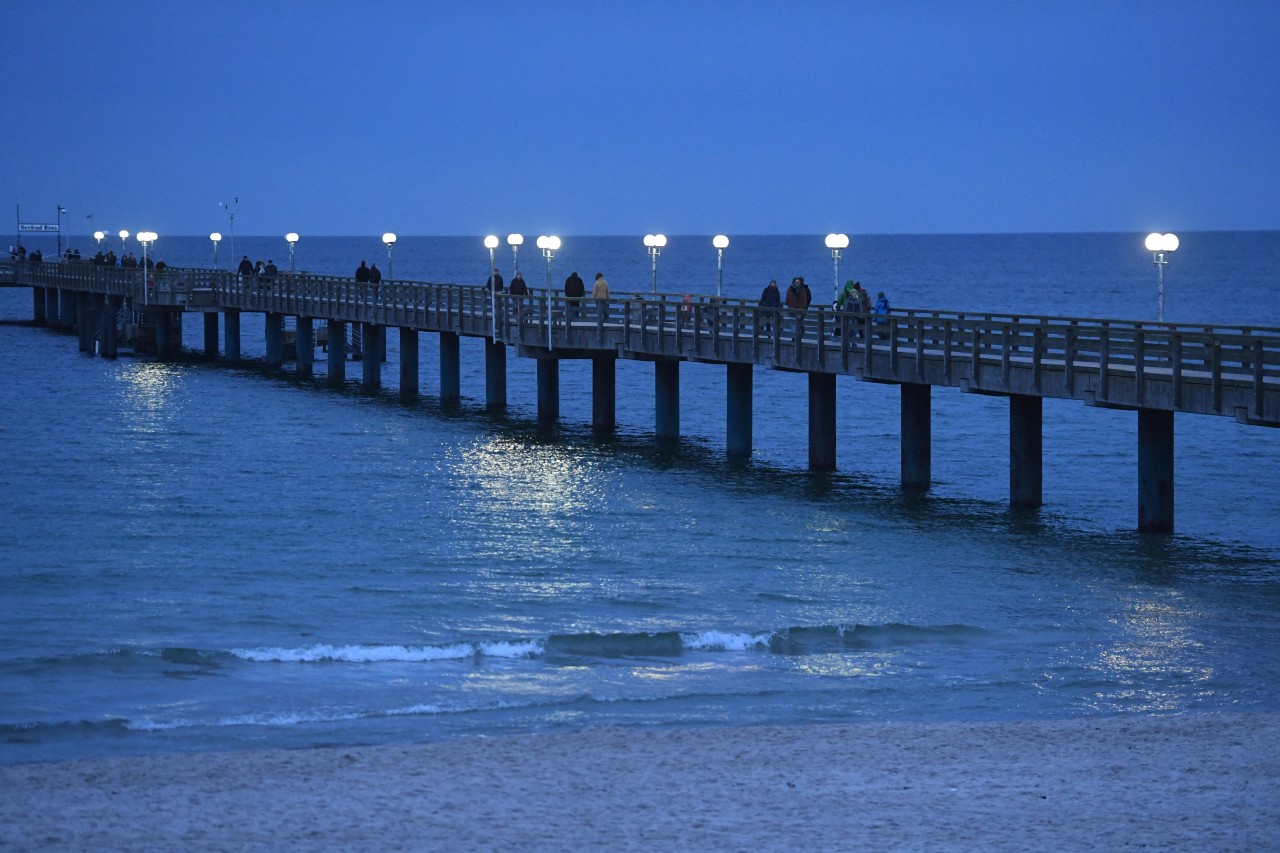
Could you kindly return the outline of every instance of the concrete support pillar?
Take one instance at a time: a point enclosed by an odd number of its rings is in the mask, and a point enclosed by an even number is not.
[[[310,317],[297,316],[295,324],[296,373],[300,377],[312,377],[314,373],[314,351],[315,347],[314,320]]]
[[[105,357],[111,359],[117,358],[118,352],[117,318],[124,305],[124,297],[119,295],[107,296],[104,305],[105,309],[103,318],[102,343],[101,354]]]
[[[1042,437],[1043,397],[1027,395],[1012,395],[1009,399],[1010,404],[1009,467],[1010,501],[1012,507],[1026,509],[1037,508],[1042,505]]]
[[[158,360],[163,361],[171,360],[175,352],[175,348],[172,336],[171,316],[166,312],[158,312],[152,312],[151,317],[155,331],[156,356]]]
[[[677,441],[680,436],[680,361],[660,359],[655,362],[655,436],[660,441]]]
[[[328,342],[327,361],[328,385],[342,385],[345,381],[346,351],[346,330],[344,321],[329,319],[327,323],[327,334]]]
[[[752,408],[753,378],[751,364],[727,364],[727,397],[726,402],[727,454],[730,459],[750,459],[752,452],[753,413]]]
[[[612,433],[616,427],[616,359],[612,357],[592,358],[592,428],[597,433]]]
[[[404,327],[399,327],[399,392],[401,397],[405,399],[413,399],[419,395],[419,332],[415,329]]]
[[[75,292],[67,289],[59,289],[58,292],[59,313],[60,327],[67,329],[72,328],[75,322],[76,317],[75,306]]]
[[[539,421],[554,421],[559,419],[559,359],[553,358],[539,358],[537,362],[537,416]]]
[[[93,352],[94,325],[96,318],[95,313],[92,309],[92,303],[90,294],[86,292],[79,292],[77,296],[76,314],[77,320],[78,343],[80,352]]]
[[[362,381],[366,390],[375,390],[381,387],[381,357],[382,347],[380,339],[386,327],[373,323],[362,323],[362,335],[364,343],[365,356],[362,362]]]
[[[45,304],[45,316],[47,325],[54,328],[60,327],[61,323],[59,312],[58,288],[44,288]]]
[[[809,406],[809,468],[813,471],[825,471],[834,470],[836,466],[836,374],[810,372],[808,376]]]
[[[227,362],[234,364],[240,361],[241,355],[241,344],[240,326],[241,312],[237,309],[228,309],[224,314],[224,357]]]
[[[1138,409],[1138,528],[1140,532],[1169,533],[1174,532],[1174,414],[1170,411]]]
[[[906,383],[901,385],[901,414],[900,418],[901,436],[901,478],[903,489],[926,491],[931,486],[931,385]]]
[[[33,321],[38,325],[45,325],[47,322],[45,288],[33,286],[32,290],[33,298]]]
[[[264,324],[265,330],[266,358],[265,358],[267,369],[280,369],[283,364],[284,336],[284,314],[269,312],[265,316]]]
[[[219,316],[217,312],[205,312],[203,316],[203,354],[210,359],[215,359],[219,351]]]
[[[507,403],[507,348],[505,344],[486,339],[485,344],[486,394],[486,408],[492,412],[505,411]]]
[[[455,333],[443,331],[440,335],[440,400],[443,405],[450,405],[457,404],[460,400],[460,355],[459,336]]]

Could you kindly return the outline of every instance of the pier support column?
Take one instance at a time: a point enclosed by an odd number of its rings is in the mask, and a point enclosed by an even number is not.
[[[546,422],[558,420],[559,416],[559,359],[549,357],[537,359],[537,414],[538,420]]]
[[[107,296],[104,303],[101,353],[104,358],[115,359],[118,355],[117,319],[123,307],[124,297],[119,295]]]
[[[175,348],[172,337],[171,317],[169,313],[157,311],[150,314],[155,331],[155,350],[156,358],[161,361],[167,361],[172,360]]]
[[[36,325],[43,325],[47,324],[47,320],[45,290],[43,287],[33,286],[32,290],[33,298],[33,320]]]
[[[680,437],[680,361],[672,359],[660,359],[655,362],[655,436],[659,442],[677,441]]]
[[[1009,466],[1010,503],[1013,508],[1028,509],[1039,508],[1042,504],[1042,433],[1043,399],[1037,396],[1023,395],[1012,395],[1008,398],[1010,403]]]
[[[1171,411],[1138,409],[1138,528],[1139,532],[1170,533],[1174,532],[1174,415]]]
[[[282,367],[283,363],[284,331],[284,315],[279,313],[267,312],[264,319],[266,352],[265,362],[268,369],[278,369]]]
[[[836,466],[836,374],[810,372],[808,376],[809,404],[809,468],[813,471],[825,471],[834,470]]]
[[[903,489],[923,491],[931,486],[931,386],[924,384],[903,383],[901,387],[901,413],[900,418],[901,440],[901,481]]]
[[[79,352],[92,352],[93,345],[95,314],[91,307],[92,303],[90,294],[86,292],[76,293],[77,311],[76,310]]]
[[[45,317],[47,325],[54,328],[60,327],[61,323],[59,311],[58,289],[50,287],[44,289],[45,305]]]
[[[503,343],[485,339],[486,408],[491,412],[504,412],[507,405],[507,347]]]
[[[419,332],[415,329],[404,327],[399,327],[399,392],[402,399],[415,399],[419,394]]]
[[[241,346],[240,326],[241,312],[237,309],[228,309],[224,315],[224,356],[226,361],[233,364],[238,363],[241,357]]]
[[[460,352],[459,337],[456,333],[448,332],[443,332],[439,334],[440,340],[440,401],[442,405],[454,405],[460,402]]]
[[[295,321],[295,353],[296,372],[298,376],[310,378],[314,375],[314,351],[315,345],[314,320],[310,317],[296,316]]]
[[[612,433],[616,427],[616,357],[598,357],[592,359],[592,428],[597,433]]]
[[[362,381],[365,389],[370,391],[377,390],[381,385],[381,356],[382,350],[381,337],[385,331],[385,327],[374,323],[362,323],[362,334],[365,356],[362,362]]]
[[[67,289],[58,289],[58,302],[59,324],[61,328],[68,329],[72,328],[76,318],[75,307],[75,292]]]
[[[727,364],[726,433],[727,454],[730,459],[750,459],[752,453],[753,429],[752,395],[753,389],[752,364]]]
[[[206,358],[213,359],[217,357],[219,349],[219,316],[217,312],[206,312],[203,316],[203,353]]]
[[[344,321],[329,319],[327,323],[327,363],[328,385],[343,385],[345,381],[346,351],[346,330]]]

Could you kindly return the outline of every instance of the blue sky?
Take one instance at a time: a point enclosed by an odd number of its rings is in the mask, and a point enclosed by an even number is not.
[[[1280,4],[1273,2],[555,2],[44,2],[10,8],[11,33],[0,61],[9,90],[0,199],[27,221],[53,221],[55,205],[65,205],[77,233],[90,212],[99,226],[192,235],[228,229],[220,203],[239,196],[236,233],[467,235],[511,231],[566,234],[931,233],[1280,229]]]

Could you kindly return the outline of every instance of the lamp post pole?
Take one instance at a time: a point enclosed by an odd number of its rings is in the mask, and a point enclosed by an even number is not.
[[[234,260],[235,248],[234,221],[235,215],[235,211],[232,206],[232,203],[226,203],[224,202],[220,205],[228,212],[229,222],[230,248]],[[233,203],[238,206],[238,197],[234,197]]]
[[[849,239],[846,234],[833,234],[826,235],[825,244],[831,251],[834,267],[833,307],[838,300],[840,293],[840,280],[839,268],[842,251],[849,246]]]
[[[388,262],[388,270],[387,281],[394,280],[392,260],[392,248],[397,239],[397,235],[392,232],[387,232],[382,235],[382,240],[387,248]]]
[[[661,253],[661,249],[666,246],[667,240],[666,235],[658,234],[650,234],[644,236],[643,241],[651,258],[652,276],[652,293],[656,296],[657,290],[656,286],[657,276],[657,260]]]
[[[158,235],[154,232],[144,231],[137,233],[136,237],[141,244],[143,250],[142,273],[142,278],[144,294],[144,305],[149,303],[149,282],[148,253],[149,245],[155,241]]]
[[[489,235],[484,238],[484,245],[488,250],[490,258],[489,271],[489,282],[491,294],[491,338],[496,344],[496,307],[497,303],[496,296],[497,288],[495,275],[496,271],[495,250],[499,244],[499,238],[495,235]]]
[[[299,239],[299,235],[295,232],[290,232],[284,236],[289,246],[290,268],[291,278],[295,270],[295,244]]]
[[[536,243],[547,262],[546,314],[547,332],[547,344],[548,350],[552,349],[551,302],[552,298],[552,264],[555,251],[559,249],[561,244],[560,238],[556,236],[539,236]]]
[[[516,233],[508,234],[507,241],[513,252],[513,274],[519,272],[518,265],[518,251],[524,240],[523,235]]]
[[[126,244],[125,242],[129,236],[129,231],[121,229],[118,233],[119,238],[121,239],[122,249],[122,262],[126,249]]]
[[[717,298],[722,298],[723,272],[723,254],[724,250],[729,244],[729,238],[724,235],[716,235],[713,239],[713,245],[717,251]]]
[[[101,244],[104,237],[106,236],[105,233],[99,230],[100,231],[95,231],[93,235],[95,239],[97,246],[97,250],[100,254],[101,250]]]
[[[222,239],[222,234],[219,232],[212,232],[210,235],[210,239],[213,245],[213,258],[214,268],[218,269],[218,247],[219,243]]]
[[[1173,233],[1163,234],[1156,232],[1148,235],[1145,241],[1145,247],[1153,253],[1153,262],[1158,271],[1158,322],[1164,322],[1164,269],[1168,262],[1165,255],[1177,250],[1179,246],[1179,239]]]

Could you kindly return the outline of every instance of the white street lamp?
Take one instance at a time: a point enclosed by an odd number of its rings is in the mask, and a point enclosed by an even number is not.
[[[101,252],[101,242],[106,236],[103,231],[98,230],[93,233],[97,246],[98,252]]]
[[[1177,236],[1171,233],[1165,234],[1154,232],[1145,237],[1145,248],[1153,253],[1153,262],[1158,270],[1158,322],[1164,322],[1164,268],[1168,262],[1164,254],[1176,251],[1179,246],[1179,240]]]
[[[552,286],[552,265],[554,254],[561,247],[561,239],[557,236],[538,236],[536,244],[541,251],[547,263],[546,317],[547,323],[547,342],[548,350],[552,348],[551,308]]]
[[[507,243],[512,247],[513,255],[513,261],[514,273],[518,273],[518,250],[524,241],[524,236],[518,233],[514,233],[507,236]]]
[[[289,246],[290,264],[290,271],[292,277],[295,268],[294,261],[295,245],[299,239],[299,235],[295,232],[291,232],[285,235],[285,238]]]
[[[149,290],[148,247],[157,239],[158,235],[154,232],[146,231],[136,233],[136,239],[142,244],[143,250],[142,275],[144,288],[144,304],[149,304]],[[122,231],[123,234],[127,233]]]
[[[389,281],[393,279],[392,253],[392,248],[397,239],[397,235],[391,232],[387,232],[382,235],[382,240],[387,247],[388,261],[388,273],[387,278]]]
[[[839,268],[842,251],[849,247],[849,239],[847,235],[834,233],[826,235],[825,244],[831,252],[834,265],[834,288],[833,303],[838,300],[840,292]]]
[[[652,266],[652,291],[655,296],[657,292],[656,286],[657,272],[657,260],[661,253],[661,249],[665,247],[667,243],[667,239],[665,235],[659,234],[650,234],[644,236],[643,241],[651,258]]]
[[[129,236],[130,232],[126,230],[120,230],[118,233],[119,238],[121,239],[122,247],[122,256],[125,251],[125,242]]]
[[[718,271],[717,288],[717,298],[722,297],[723,269],[723,250],[729,246],[729,238],[724,235],[717,235],[713,237],[712,242],[717,251],[717,267]]]
[[[491,337],[496,343],[496,294],[497,290],[495,274],[496,270],[495,251],[501,240],[495,235],[489,235],[484,238],[484,246],[488,249],[490,257],[489,267],[491,299]]]
[[[213,246],[214,269],[216,269],[218,265],[218,245],[222,238],[222,234],[219,232],[212,232],[209,236]]]

